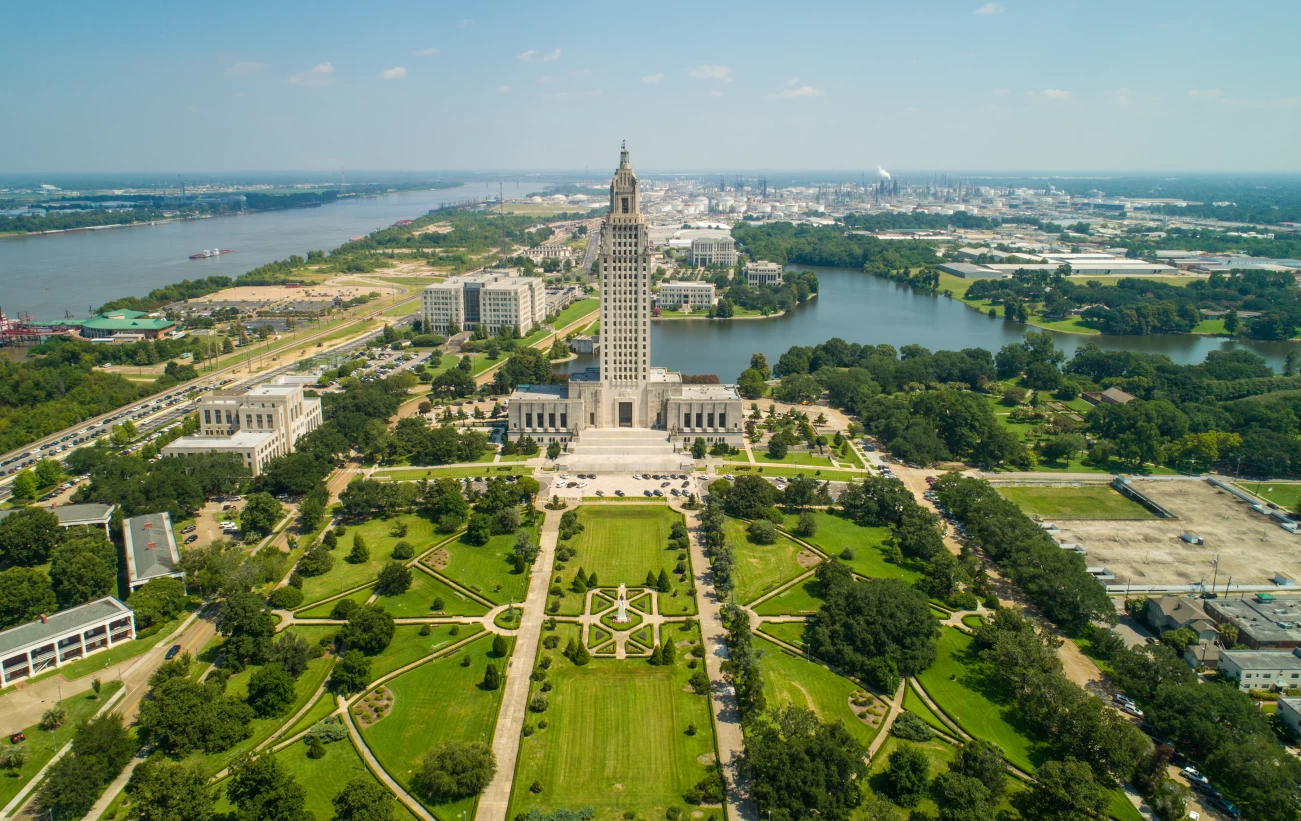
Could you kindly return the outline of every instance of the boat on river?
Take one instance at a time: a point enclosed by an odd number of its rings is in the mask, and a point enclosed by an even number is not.
[[[195,254],[189,255],[191,260],[208,258],[226,254],[232,253],[234,249],[211,249],[209,250],[205,250]]]

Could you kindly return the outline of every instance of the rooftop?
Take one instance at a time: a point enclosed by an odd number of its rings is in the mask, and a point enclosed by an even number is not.
[[[67,527],[90,524],[106,524],[110,519],[116,505],[94,504],[71,504],[48,508],[58,516],[61,526]],[[15,512],[18,508],[0,510],[0,521]]]
[[[177,439],[165,446],[164,451],[184,451],[201,453],[220,448],[254,448],[276,435],[275,431],[252,431],[240,430],[229,436],[185,436]]]
[[[1232,661],[1237,667],[1248,670],[1259,669],[1301,670],[1301,657],[1289,651],[1280,650],[1270,651],[1253,651],[1225,650],[1221,653],[1221,661]]]
[[[1210,611],[1230,620],[1241,630],[1249,633],[1254,642],[1262,644],[1272,644],[1301,642],[1301,601],[1294,599],[1277,599],[1263,603],[1252,599],[1226,599],[1207,601],[1206,608]]]
[[[0,656],[40,642],[52,639],[119,615],[127,615],[132,611],[112,595],[52,614],[43,621],[39,620],[0,631]]]
[[[179,566],[179,555],[168,512],[162,512],[135,517],[125,520],[123,527],[129,578],[132,582],[170,575],[176,572]]]
[[[530,385],[520,384],[512,393],[512,398],[518,397],[523,398],[536,398],[541,397],[568,398],[568,386],[563,384],[547,385]]]

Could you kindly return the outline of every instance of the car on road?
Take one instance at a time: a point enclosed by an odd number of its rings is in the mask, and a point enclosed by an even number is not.
[[[165,660],[171,660],[181,652],[181,646],[177,644],[169,648],[165,655]]]

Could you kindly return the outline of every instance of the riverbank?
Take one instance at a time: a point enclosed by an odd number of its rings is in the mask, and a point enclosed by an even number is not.
[[[781,311],[764,315],[758,311],[738,309],[737,313],[730,317],[711,317],[706,313],[693,312],[688,315],[677,311],[663,312],[657,317],[653,317],[651,321],[670,320],[761,320],[777,319],[786,315],[787,311]],[[818,295],[815,291],[809,295],[804,304]]]

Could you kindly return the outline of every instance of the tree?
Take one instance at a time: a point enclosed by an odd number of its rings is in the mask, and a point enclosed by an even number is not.
[[[180,613],[184,609],[187,599],[184,585],[181,580],[169,577],[158,577],[131,592],[128,603],[134,613],[137,628],[142,629],[170,619]],[[0,600],[4,600],[4,591],[0,588]]]
[[[271,660],[285,670],[292,678],[297,679],[305,672],[309,661],[313,658],[311,647],[305,639],[296,633],[285,631],[275,643],[271,652]]]
[[[347,559],[350,563],[357,564],[363,564],[369,561],[370,555],[368,547],[364,538],[361,533],[354,533],[352,548]]]
[[[747,539],[754,544],[767,545],[776,543],[778,533],[774,524],[766,519],[756,519],[749,524],[747,528]]]
[[[508,651],[508,644],[504,636],[499,634],[494,636],[492,644],[492,654],[498,658],[504,658]]]
[[[172,757],[182,757],[196,750],[218,752],[228,749],[249,735],[253,711],[244,701],[222,694],[222,689],[216,682],[202,683],[183,676],[170,678],[152,689],[148,698],[141,702],[137,723],[141,742],[154,745]]]
[[[933,787],[940,810],[939,817],[940,821],[982,821],[991,817],[994,804],[989,786],[978,779],[951,770],[940,775],[935,779]],[[1000,774],[998,780],[1000,784],[1004,777]]]
[[[50,579],[60,608],[66,608],[82,604],[107,595],[115,590],[117,577],[116,548],[98,531],[92,533],[87,528],[82,535],[70,538],[51,552]]]
[[[561,447],[559,443],[555,442],[551,442],[548,446],[546,452],[547,459],[553,460],[557,459],[561,452]]]
[[[35,620],[43,613],[53,613],[57,608],[57,602],[48,576],[39,569],[26,567],[13,567],[0,572],[0,629]]]
[[[62,529],[57,515],[45,509],[32,507],[18,509],[0,521],[0,556],[12,564],[28,567],[45,563],[49,558],[51,552],[62,536]],[[15,486],[14,495],[23,498]]]
[[[671,581],[666,571],[662,567],[656,581],[656,588],[659,593],[669,593],[671,590]]]
[[[360,650],[350,649],[335,664],[331,674],[330,684],[335,691],[345,694],[359,692],[364,689],[369,679],[370,669],[370,660]]]
[[[62,468],[58,461],[51,459],[42,459],[35,467],[34,473],[39,485],[43,487],[49,487],[54,485],[59,482],[63,475]]]
[[[252,676],[249,681],[247,702],[259,718],[267,718],[281,715],[293,703],[295,692],[294,677],[281,666],[273,662],[263,665]]]
[[[999,749],[991,743],[980,739],[974,739],[966,742],[960,747],[950,769],[954,771],[983,783],[989,790],[991,799],[996,802],[1002,797],[1005,788],[1004,777],[1006,773],[1005,761]]]
[[[246,499],[245,507],[240,514],[240,528],[243,533],[261,537],[271,533],[283,514],[283,505],[267,492],[251,493]]]
[[[1042,821],[1081,821],[1106,818],[1109,799],[1106,792],[1095,782],[1092,770],[1087,764],[1073,759],[1062,761],[1048,761],[1036,771],[1036,782],[1031,790],[1028,802],[1029,816]]]
[[[383,596],[399,596],[410,588],[412,581],[412,571],[400,562],[394,561],[385,565],[380,571],[375,588],[376,593]]]
[[[236,821],[315,821],[313,814],[306,809],[306,791],[269,751],[239,759],[231,768],[231,776],[226,791],[228,800],[236,807],[235,815]]]
[[[788,455],[788,444],[785,438],[779,434],[774,434],[768,441],[766,453],[769,458],[775,461],[781,461]]]
[[[754,353],[751,357],[749,369],[756,371],[762,379],[766,379],[770,378],[772,372],[764,353]]]
[[[761,477],[753,474],[745,474],[738,477],[723,501],[723,509],[729,515],[737,518],[752,519],[764,518],[769,509],[775,504],[779,491]]]
[[[737,382],[737,388],[742,397],[748,399],[754,399],[762,397],[768,388],[762,373],[752,367],[741,372]]]
[[[485,674],[481,686],[483,689],[493,691],[499,689],[501,685],[501,679],[499,671],[495,664],[489,662],[485,669]]]
[[[228,595],[221,605],[218,631],[229,639],[222,645],[221,652],[228,666],[238,669],[244,665],[260,663],[268,657],[275,631],[275,620],[261,597],[254,593],[246,591],[238,591]]]
[[[395,629],[393,618],[380,605],[372,604],[359,607],[348,616],[348,623],[338,632],[338,641],[346,648],[359,650],[371,657],[383,651],[392,639]]]
[[[305,531],[313,531],[320,523],[324,515],[324,506],[317,498],[310,496],[303,500],[299,507],[299,526]]]
[[[18,499],[34,499],[39,489],[39,484],[33,472],[29,469],[22,469],[15,476],[11,486],[11,490],[14,497]]]
[[[335,811],[334,821],[393,821],[395,805],[392,794],[373,778],[368,776],[356,776],[348,782],[332,800]]]
[[[861,800],[867,773],[864,746],[851,736],[841,723],[821,723],[811,711],[789,707],[771,714],[772,721],[756,722],[748,736],[739,770],[750,780],[752,797],[761,817],[766,818],[771,811],[775,819],[807,819],[809,808],[816,808],[825,821],[847,821]]]
[[[418,793],[430,800],[439,803],[449,800],[477,795],[482,792],[491,781],[496,772],[497,766],[495,755],[489,746],[483,743],[453,741],[441,743],[426,755],[419,770],[412,778],[412,785]]]
[[[705,458],[707,451],[707,446],[703,437],[696,437],[692,444],[691,451],[693,459],[701,459]]]
[[[816,535],[818,527],[816,518],[813,512],[806,510],[800,514],[794,530],[795,535],[806,538]]]
[[[887,766],[883,773],[886,792],[894,802],[904,807],[916,806],[924,796],[930,781],[929,760],[924,752],[915,746],[901,746],[889,755]]]
[[[171,762],[154,754],[135,768],[125,789],[131,797],[126,816],[132,821],[208,821],[216,796],[208,784],[208,777],[200,763],[183,764]]]

